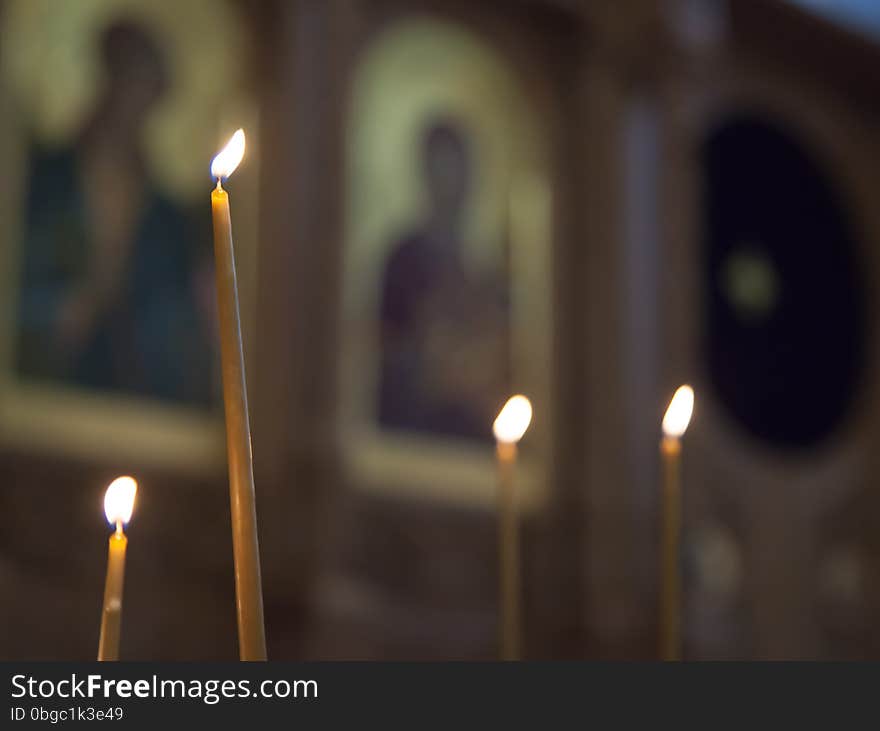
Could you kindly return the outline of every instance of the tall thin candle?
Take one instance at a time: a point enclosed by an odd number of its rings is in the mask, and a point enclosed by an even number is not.
[[[122,606],[127,540],[122,528],[131,518],[137,487],[136,481],[129,476],[116,478],[108,487],[104,499],[105,514],[109,523],[115,526],[115,532],[110,536],[108,551],[108,563],[102,612],[97,661],[118,661],[121,628]]]
[[[663,434],[660,449],[663,466],[663,480],[661,542],[661,633],[660,648],[662,659],[671,661],[680,660],[682,655],[680,546],[681,524],[681,479],[680,475],[681,439],[690,421],[694,402],[694,393],[690,386],[684,385],[677,390],[667,410],[662,423]]]
[[[532,406],[525,396],[517,395],[509,399],[494,422],[493,430],[496,441],[496,451],[498,475],[498,518],[500,654],[501,660],[518,660],[521,656],[521,576],[519,546],[519,523],[514,485],[514,475],[519,442],[529,425],[532,415]]]
[[[238,130],[212,162],[211,172],[217,183],[211,197],[213,220],[216,278],[221,349],[221,362],[227,438],[227,446],[240,660],[266,660],[266,648],[252,458],[252,451],[237,287],[229,201],[221,183],[236,169],[244,155],[245,139],[243,130]]]

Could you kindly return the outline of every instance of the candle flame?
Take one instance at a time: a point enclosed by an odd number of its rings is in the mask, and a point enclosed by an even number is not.
[[[120,523],[128,523],[131,517],[138,483],[130,476],[122,476],[115,479],[108,487],[105,494],[104,507],[107,520],[113,525]]]
[[[243,129],[238,129],[232,136],[227,144],[213,159],[211,165],[211,173],[212,177],[219,180],[228,178],[233,173],[240,163],[243,158],[245,147],[245,135]]]
[[[679,439],[685,432],[689,424],[692,415],[694,403],[694,390],[688,385],[682,385],[676,391],[668,407],[662,422],[662,428],[666,437]]]
[[[532,416],[532,407],[529,399],[522,395],[515,395],[508,400],[498,415],[493,425],[493,430],[496,440],[507,443],[516,443],[522,438],[530,423]]]

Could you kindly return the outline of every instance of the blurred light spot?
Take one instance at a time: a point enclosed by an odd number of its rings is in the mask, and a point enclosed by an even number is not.
[[[819,567],[819,584],[820,590],[825,599],[832,602],[857,603],[862,598],[864,580],[862,563],[856,550],[851,547],[837,547],[830,550],[822,560]]]
[[[880,4],[875,0],[788,0],[793,4],[799,5],[805,9],[855,31],[876,37],[880,37]]]
[[[742,564],[740,552],[735,540],[729,531],[719,526],[710,526],[701,530],[695,541],[695,557],[698,581],[700,585],[706,593],[724,599],[732,599],[740,590],[742,574]]]
[[[721,287],[728,301],[739,317],[743,320],[757,321],[766,319],[777,306],[780,293],[779,277],[775,267],[767,255],[756,249],[742,248],[732,252],[723,265],[721,272]]]

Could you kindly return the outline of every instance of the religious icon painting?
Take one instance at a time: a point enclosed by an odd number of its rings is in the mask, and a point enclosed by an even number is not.
[[[372,38],[355,71],[348,123],[347,156],[347,216],[344,279],[341,423],[349,468],[358,485],[387,489],[417,490],[423,496],[479,501],[492,498],[492,421],[510,393],[527,392],[537,407],[535,446],[549,424],[550,252],[550,193],[538,124],[512,69],[488,42],[465,27],[443,20],[419,17],[396,21]]]
[[[5,319],[0,324],[0,430],[4,441],[98,457],[97,452],[190,466],[222,465],[223,447],[215,332],[208,165],[224,132],[217,123],[235,115],[235,126],[246,125],[255,112],[239,70],[247,50],[246,26],[238,21],[235,4],[205,0],[178,5],[110,0],[58,4],[47,0],[14,0],[3,4],[1,95],[5,98],[2,135],[4,169],[2,270]],[[253,204],[240,194],[242,214],[236,218],[246,240],[253,227]],[[255,265],[244,257],[240,269],[245,292]],[[199,43],[209,33],[215,43]]]

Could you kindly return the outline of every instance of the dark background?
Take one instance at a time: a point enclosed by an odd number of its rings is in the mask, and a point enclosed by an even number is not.
[[[554,190],[553,283],[553,447],[547,464],[548,499],[523,521],[525,655],[531,659],[652,658],[657,656],[657,446],[660,418],[676,385],[692,382],[698,407],[684,445],[686,658],[876,658],[880,652],[880,495],[877,484],[880,419],[875,373],[879,219],[876,212],[880,51],[857,21],[844,26],[790,3],[762,0],[700,2],[544,0],[482,3],[378,0],[232,1],[247,19],[254,57],[242,60],[260,108],[259,263],[249,376],[269,659],[493,659],[496,654],[496,537],[493,511],[446,500],[361,491],[343,467],[338,392],[346,116],[353,69],[375,35],[394,20],[422,12],[463,24],[492,44],[521,76],[546,130]],[[107,530],[97,508],[104,487],[119,472],[137,474],[141,487],[130,536],[122,648],[125,660],[228,660],[237,657],[227,486],[223,475],[197,477],[137,460],[67,458],[44,450],[4,447],[0,457],[0,657],[7,659],[90,659],[96,652]]]

